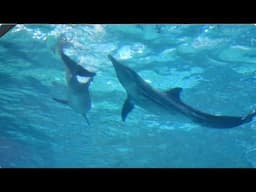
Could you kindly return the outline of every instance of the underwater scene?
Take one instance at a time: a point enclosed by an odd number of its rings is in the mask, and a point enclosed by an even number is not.
[[[7,168],[252,168],[256,167],[256,24],[0,24],[0,168]]]

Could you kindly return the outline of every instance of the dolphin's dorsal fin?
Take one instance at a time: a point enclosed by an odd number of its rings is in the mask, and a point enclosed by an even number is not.
[[[128,96],[125,101],[123,105],[122,110],[121,117],[122,115],[122,121],[125,121],[126,118],[129,113],[130,112],[131,112],[134,107],[134,103],[133,105],[131,101],[129,98],[129,96]]]
[[[174,98],[179,101],[181,100],[180,97],[180,95],[183,89],[179,87],[175,87],[177,88],[173,88],[169,90],[165,91],[165,94],[169,97]]]

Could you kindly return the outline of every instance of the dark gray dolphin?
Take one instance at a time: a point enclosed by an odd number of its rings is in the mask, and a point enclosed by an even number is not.
[[[1,24],[0,27],[0,37],[4,36],[6,33],[14,27],[15,27],[16,24]]]
[[[96,74],[96,73],[88,71],[74,61],[66,55],[64,53],[62,47],[58,47],[58,53],[61,59],[65,65],[66,71],[67,93],[67,99],[65,100],[63,99],[53,98],[54,100],[63,104],[69,105],[73,110],[81,114],[86,120],[89,126],[89,122],[87,116],[86,116],[88,112],[91,108],[91,99],[89,89],[90,83],[92,82],[93,78]]]
[[[127,93],[127,97],[123,105],[121,115],[124,122],[129,112],[137,105],[153,113],[163,115],[167,114],[170,115],[180,115],[193,121],[208,127],[219,128],[231,128],[250,122],[256,114],[255,110],[243,117],[236,116],[214,115],[205,113],[198,110],[186,104],[181,100],[180,95],[182,88],[174,88],[164,92],[156,90],[152,87],[146,82],[134,71],[130,68],[122,64],[110,55],[108,57],[111,61],[115,69],[117,77],[122,85],[125,89]]]

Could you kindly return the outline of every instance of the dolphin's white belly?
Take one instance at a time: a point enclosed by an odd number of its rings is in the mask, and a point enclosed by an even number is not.
[[[73,109],[75,111],[82,114],[86,114],[90,109],[91,105],[91,103],[88,91],[78,91],[70,89],[68,91],[68,101],[70,105]]]
[[[153,102],[142,103],[138,102],[137,101],[137,105],[142,108],[148,112],[157,116],[162,119],[166,119],[165,120],[177,122],[178,121],[183,122],[187,122],[187,123],[191,122],[191,119],[186,116],[179,111],[174,109],[175,108],[170,107],[164,108],[158,105]]]
[[[190,122],[191,120],[183,114],[173,106],[167,101],[162,100],[164,99],[158,99],[158,96],[152,95],[144,95],[136,93],[136,95],[130,95],[131,99],[134,104],[139,106],[145,110],[162,118],[167,119],[173,121],[177,120],[188,121]]]

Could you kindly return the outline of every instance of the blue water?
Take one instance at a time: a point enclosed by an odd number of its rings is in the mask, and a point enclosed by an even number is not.
[[[208,113],[241,116],[245,115],[256,106],[256,24],[232,25],[209,24],[201,25],[142,25],[138,24],[128,25],[80,25],[17,25],[0,39],[0,167],[134,167],[172,167],[176,168],[191,167],[256,167],[256,121],[231,129],[217,129],[204,127],[195,123],[185,123],[180,119],[169,121],[137,107],[130,113],[125,123],[121,121],[121,108],[126,96],[125,90],[118,81],[113,66],[106,56],[110,53],[122,63],[132,68],[154,87],[161,90],[165,90],[174,87],[184,87],[181,97],[187,103],[198,109]],[[55,102],[52,97],[56,95],[63,95],[62,90],[56,89],[51,82],[56,81],[65,86],[65,70],[61,61],[53,53],[51,48],[53,43],[59,35],[65,35],[70,45],[64,52],[84,67],[97,73],[90,87],[92,102],[92,108],[87,115],[92,127],[89,127],[83,117],[68,107]]]

